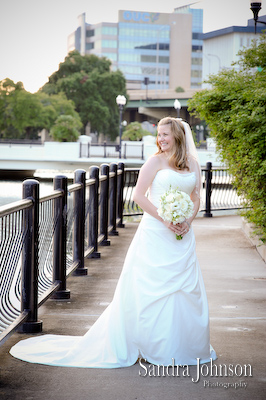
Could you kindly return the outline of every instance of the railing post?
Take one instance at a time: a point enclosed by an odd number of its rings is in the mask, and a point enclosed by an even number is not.
[[[38,321],[38,269],[39,265],[38,261],[39,251],[39,181],[32,179],[28,179],[23,182],[23,191],[22,196],[24,200],[28,198],[33,200],[33,207],[24,211],[23,217],[24,225],[25,238],[22,251],[22,268],[21,291],[22,291],[21,298],[21,311],[28,311],[28,320],[18,328],[18,331],[24,333],[37,333],[42,331],[42,321]]]
[[[116,226],[117,206],[117,164],[115,163],[111,163],[110,168],[110,173],[114,173],[114,177],[110,177],[110,213],[109,224],[111,227],[110,235],[113,236],[118,236],[119,234],[117,230],[116,231]]]
[[[118,170],[123,172],[121,172],[118,176],[117,179],[117,210],[119,222],[118,223],[118,227],[120,228],[124,228],[125,226],[123,223],[123,210],[124,202],[123,198],[124,188],[124,163],[119,163],[118,166]]]
[[[60,281],[60,287],[52,296],[53,299],[70,299],[70,291],[66,289],[66,249],[67,227],[67,176],[57,175],[54,179],[54,190],[58,190],[62,191],[62,196],[56,199],[54,203],[54,208],[55,228],[53,240],[53,278],[54,282]]]
[[[82,169],[77,169],[79,170],[75,170],[74,177],[74,183],[81,184],[82,186],[80,189],[74,192],[74,216],[73,239],[73,261],[78,262],[78,266],[72,274],[78,276],[83,275],[87,275],[87,268],[84,268],[84,252],[85,230],[85,203],[86,181],[86,171]]]
[[[98,251],[98,219],[99,197],[99,167],[95,166],[91,166],[89,170],[89,176],[91,179],[95,179],[95,183],[90,186],[89,201],[89,246],[94,248],[93,252],[89,256],[89,258],[100,258],[100,254]]]
[[[101,246],[109,246],[110,244],[110,240],[108,240],[108,213],[109,185],[109,165],[107,164],[102,164],[101,167],[101,174],[102,176],[106,176],[106,179],[101,181],[100,200],[100,234],[104,236],[104,238],[101,243]]]
[[[212,217],[211,208],[211,201],[212,183],[212,164],[211,162],[207,162],[206,165],[205,178],[205,182],[206,188],[205,186],[206,192],[206,206],[205,211],[206,211],[203,215],[203,217]]]

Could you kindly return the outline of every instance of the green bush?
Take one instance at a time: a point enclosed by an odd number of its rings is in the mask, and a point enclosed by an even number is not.
[[[151,135],[152,134],[148,131],[143,129],[140,123],[138,122],[132,122],[126,127],[122,136],[123,141],[124,140],[133,141],[138,141],[142,140],[142,137],[147,135]]]
[[[182,88],[184,87],[179,86],[177,88],[176,86],[175,92],[179,93],[184,92],[186,91]]]
[[[82,125],[82,124],[79,119],[72,117],[74,116],[68,115],[61,115],[56,120],[54,125],[51,129],[50,134],[53,138],[55,141],[62,142],[76,142],[80,134],[79,129],[81,129]]]
[[[211,130],[211,134],[215,139],[222,158],[228,165],[230,172],[233,176],[237,192],[245,198],[247,207],[242,213],[248,221],[256,226],[255,233],[259,235],[262,241],[266,243],[266,35],[261,35],[257,43],[254,41],[250,49],[245,49],[239,53],[240,58],[238,63],[240,70],[223,70],[218,74],[209,77],[208,81],[213,88],[197,92],[189,102],[189,111],[205,120]]]

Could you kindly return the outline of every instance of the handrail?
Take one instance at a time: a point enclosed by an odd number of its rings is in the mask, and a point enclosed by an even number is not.
[[[11,203],[7,205],[0,206],[0,218],[15,212],[26,209],[31,207],[33,202],[31,199],[24,199],[22,200],[16,201]]]
[[[42,196],[39,200],[41,204],[42,203],[43,203],[47,201],[59,198],[62,196],[62,191],[60,190],[55,190],[50,193],[50,194]]]

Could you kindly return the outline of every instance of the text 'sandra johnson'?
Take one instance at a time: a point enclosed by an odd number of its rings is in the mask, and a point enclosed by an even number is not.
[[[195,376],[191,376],[190,369],[191,366],[187,365],[175,365],[175,361],[172,357],[172,363],[166,366],[162,365],[146,364],[146,359],[140,358],[139,361],[139,365],[141,369],[139,371],[139,375],[143,377],[149,376],[151,377],[155,376],[160,377],[168,376],[179,377],[181,376],[186,377],[190,377],[193,383],[198,383],[201,377],[231,377],[235,376],[240,377],[252,377],[252,366],[249,364],[240,365],[242,364],[228,364],[230,365],[222,364],[215,364],[211,358],[210,363],[206,364],[200,364],[200,358],[197,358],[196,371]]]

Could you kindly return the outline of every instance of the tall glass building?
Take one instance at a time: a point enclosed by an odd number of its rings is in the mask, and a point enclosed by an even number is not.
[[[186,91],[191,89],[200,87],[202,72],[202,41],[199,36],[202,31],[203,17],[202,10],[192,9],[188,6],[175,9],[173,13],[156,13],[120,10],[118,17],[118,23],[101,23],[93,25],[85,23],[85,13],[79,17],[79,28],[68,37],[68,51],[75,49],[79,50],[82,54],[94,54],[107,57],[112,61],[112,68],[121,70],[125,76],[128,90],[152,90],[156,92],[174,91],[177,89]]]
[[[188,13],[192,15],[192,37],[191,60],[191,88],[196,88],[196,89],[200,87],[202,82],[202,69],[203,61],[202,63],[203,53],[203,41],[202,37],[203,31],[203,9],[193,9],[188,5],[175,9],[176,13],[186,14]]]
[[[131,22],[132,16],[138,18],[143,13],[134,13],[125,11],[122,19],[128,19],[128,22],[118,22],[118,61],[117,65],[126,77],[127,85],[129,89],[142,89],[149,85],[149,89],[156,89],[160,90],[169,88],[170,48],[170,26],[166,24],[142,23]]]

